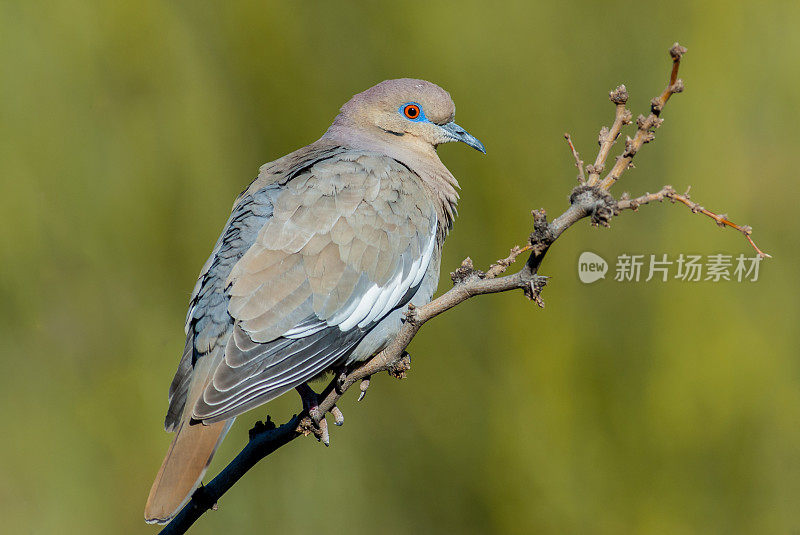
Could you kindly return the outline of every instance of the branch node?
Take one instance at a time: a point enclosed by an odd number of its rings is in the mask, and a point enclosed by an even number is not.
[[[635,155],[636,149],[633,142],[633,139],[626,135],[625,145],[625,149],[624,154],[622,157]],[[619,155],[615,161],[617,161],[620,159]]]
[[[604,170],[605,165],[601,164],[597,164],[599,165],[590,165],[586,167],[586,171],[590,174],[597,175],[601,174]]]
[[[467,257],[455,271],[450,273],[450,278],[454,285],[462,284],[476,276],[483,278],[483,272],[476,270],[470,257]]]
[[[528,299],[535,302],[540,308],[545,308],[545,304],[541,296],[542,291],[547,284],[549,277],[545,276],[534,275],[528,283],[528,284],[523,287],[523,292]]]
[[[656,115],[657,115],[662,111],[664,104],[660,98],[656,97],[651,100],[651,112]]]
[[[529,238],[529,244],[532,246],[533,256],[539,256],[544,252],[555,239],[554,233],[547,220],[547,215],[545,209],[531,211],[534,218],[534,229]],[[583,188],[589,186],[578,186],[578,188]]]
[[[259,435],[267,431],[274,430],[276,426],[269,415],[268,415],[265,421],[256,421],[253,427],[249,430],[248,435],[251,441]]]
[[[407,377],[407,373],[411,368],[411,361],[410,356],[405,350],[402,357],[394,363],[389,366],[386,372],[391,376],[397,379],[404,379]]]
[[[605,126],[603,126],[600,130],[598,136],[598,145],[602,145],[605,140],[606,142],[606,139],[610,132],[609,128]]]
[[[318,442],[322,442],[327,448],[330,444],[330,438],[326,421],[323,414],[317,425],[312,416],[306,416],[300,421],[297,427],[297,432],[298,432],[305,436],[314,435]]]
[[[590,216],[590,221],[593,226],[602,226],[609,227],[611,218],[616,214],[616,201],[607,191],[595,186],[580,186],[573,189],[570,199],[570,204],[574,206],[579,206],[586,214]]]

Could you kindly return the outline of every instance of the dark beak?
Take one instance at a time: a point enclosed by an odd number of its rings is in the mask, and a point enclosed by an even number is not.
[[[440,127],[446,134],[449,141],[455,141],[462,142],[475,149],[485,154],[486,152],[484,146],[480,141],[454,122],[450,122],[440,126]]]

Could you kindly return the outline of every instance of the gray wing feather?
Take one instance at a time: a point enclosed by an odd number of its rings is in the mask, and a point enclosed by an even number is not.
[[[203,267],[192,294],[185,324],[186,344],[180,363],[169,389],[169,406],[165,422],[166,431],[172,431],[181,420],[192,378],[192,371],[197,359],[210,354],[217,345],[224,344],[225,337],[231,329],[233,321],[227,310],[229,298],[225,291],[225,282],[233,267],[251,246],[264,224],[272,217],[273,209],[270,197],[270,190],[278,189],[278,185],[270,185],[260,191],[246,195],[238,200],[209,258]]]
[[[437,229],[436,212],[417,177],[401,164],[380,155],[352,151],[332,153],[327,159],[318,159],[294,173],[245,195],[238,203],[199,280],[187,319],[187,338],[193,339],[191,358],[184,355],[171,390],[172,400],[168,421],[183,410],[180,402],[188,387],[189,366],[216,347],[224,346],[223,355],[201,396],[192,409],[192,418],[208,423],[226,419],[272,399],[347,359],[348,355],[382,318],[411,299],[431,261]]]
[[[234,410],[237,414],[251,408],[250,401],[258,400],[256,405],[269,401],[324,371],[339,360],[359,342],[363,334],[357,331],[344,333],[335,327],[329,327],[321,331],[302,339],[290,339],[280,338],[266,344],[261,344],[260,357],[252,360],[235,374],[228,373],[215,376],[213,388],[207,389],[199,405],[204,408],[203,421],[210,423],[230,417],[230,413]],[[227,350],[231,351],[235,339],[231,337]]]

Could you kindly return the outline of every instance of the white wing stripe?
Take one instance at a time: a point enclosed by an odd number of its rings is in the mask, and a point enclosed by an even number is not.
[[[369,312],[363,316],[358,315],[354,312],[348,319],[338,325],[341,331],[345,331],[357,324],[360,329],[381,318],[397,306],[399,301],[409,288],[417,286],[421,281],[427,271],[431,261],[435,243],[435,233],[432,233],[427,244],[422,256],[413,263],[408,274],[403,278],[403,263],[400,262],[397,273],[387,285],[383,287],[374,286],[361,300],[356,312],[360,312],[363,307],[368,308]],[[375,289],[379,289],[377,293],[371,293]]]
[[[402,284],[402,277],[403,273],[402,262],[396,275],[386,286],[382,287],[381,292],[378,298],[373,304],[369,313],[358,325],[361,329],[370,324],[382,311],[387,305],[396,288]]]
[[[399,302],[402,297],[406,293],[410,286],[412,281],[414,272],[413,265],[409,267],[409,271],[404,278],[401,278],[398,285],[397,283],[388,301],[379,314],[380,317],[384,316],[390,312],[394,306],[394,304]],[[398,274],[402,275],[402,270],[405,263],[401,261],[401,270]]]
[[[341,323],[339,325],[340,331],[346,331],[352,328],[360,321],[368,315],[375,301],[380,296],[381,288],[377,284],[373,284],[371,288],[365,293],[364,297],[360,300],[356,310]]]
[[[331,326],[340,324],[352,315],[358,307],[361,301],[351,296],[344,308],[338,311],[328,319],[327,324]]]
[[[285,338],[289,338],[296,339],[305,337],[316,333],[322,330],[328,326],[327,322],[320,321],[320,322],[302,327],[296,327],[289,330],[281,335]]]
[[[411,285],[413,287],[420,283],[423,277],[429,266],[432,256],[436,239],[435,233],[431,233],[431,235],[425,251],[421,261],[421,265],[418,270],[416,275]]]

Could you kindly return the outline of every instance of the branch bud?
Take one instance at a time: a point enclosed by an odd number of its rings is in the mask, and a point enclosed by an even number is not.
[[[651,100],[651,109],[654,114],[658,114],[662,111],[664,103],[663,103],[659,97],[656,97]]]
[[[669,53],[673,61],[677,61],[681,59],[683,55],[687,52],[687,49],[676,42],[670,49]]]
[[[627,103],[629,97],[625,84],[619,86],[613,91],[609,93],[609,97],[611,101],[615,104],[619,105],[623,105]]]
[[[598,137],[598,145],[602,145],[602,144],[606,139],[609,135],[610,131],[607,127],[603,126],[600,131]]]
[[[631,123],[632,121],[632,113],[631,111],[626,109],[623,114],[622,113],[621,120],[623,125],[627,125]]]

